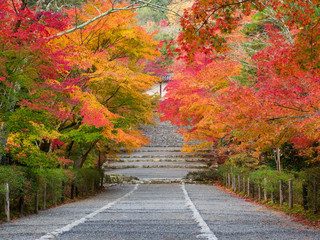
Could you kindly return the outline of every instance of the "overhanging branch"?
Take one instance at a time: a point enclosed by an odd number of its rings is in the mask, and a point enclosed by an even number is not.
[[[146,2],[140,5],[135,4],[131,4],[127,6],[120,8],[113,8],[91,19],[86,22],[76,26],[72,28],[59,33],[53,36],[54,37],[58,37],[68,34],[77,30],[83,28],[88,25],[110,14],[120,11],[124,11],[136,9],[140,8],[147,7],[150,2],[151,1],[147,2]]]

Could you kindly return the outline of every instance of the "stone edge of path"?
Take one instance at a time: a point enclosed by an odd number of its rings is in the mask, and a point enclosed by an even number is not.
[[[98,214],[110,208],[115,204],[127,197],[131,195],[132,193],[138,189],[139,184],[136,184],[134,188],[132,190],[121,197],[112,202],[89,214],[82,218],[75,221],[63,227],[47,234],[37,239],[37,240],[52,239],[64,233],[69,231],[76,226],[77,226],[85,222],[90,219],[91,219]]]
[[[187,191],[185,187],[185,183],[183,181],[181,184],[182,191],[183,191],[187,206],[193,213],[193,217],[195,221],[196,221],[201,229],[201,234],[196,237],[198,238],[206,238],[209,240],[218,240],[207,224],[202,217],[190,198]]]

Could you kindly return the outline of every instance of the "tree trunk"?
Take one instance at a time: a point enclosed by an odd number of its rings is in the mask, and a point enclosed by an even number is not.
[[[281,168],[280,153],[280,148],[277,148],[277,159],[278,167],[278,171],[281,172]]]
[[[74,166],[75,170],[77,168],[82,168],[89,154],[93,149],[96,144],[99,140],[97,140],[93,142],[87,151],[83,154],[82,154],[81,158],[74,162]]]

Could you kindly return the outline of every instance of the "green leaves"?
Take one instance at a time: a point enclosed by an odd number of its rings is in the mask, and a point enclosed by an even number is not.
[[[81,126],[77,129],[73,129],[66,133],[62,139],[64,139],[67,141],[65,142],[74,141],[78,143],[78,144],[82,144],[94,142],[101,139],[104,139],[101,133],[102,129],[103,128],[97,128],[93,126],[88,126],[82,125],[84,126]]]

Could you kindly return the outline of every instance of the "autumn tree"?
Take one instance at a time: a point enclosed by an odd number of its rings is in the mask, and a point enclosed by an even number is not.
[[[136,26],[132,10],[137,5],[122,3],[117,5],[112,2],[98,1],[88,2],[72,9],[62,7],[67,1],[57,1],[62,8],[54,12],[49,6],[44,12],[44,7],[39,8],[39,3],[50,4],[46,1],[39,1],[30,6],[28,1],[16,1],[4,2],[1,23],[1,61],[4,63],[1,70],[2,98],[3,147],[12,160],[31,166],[51,167],[68,164],[72,159],[75,167],[81,167],[95,148],[100,151],[109,152],[118,147],[137,148],[147,141],[136,128],[140,125],[152,121],[153,98],[144,93],[156,79],[143,73],[143,67],[138,62],[142,59],[151,59],[159,54],[156,50],[157,42],[153,40],[153,34],[148,34],[140,27]]]
[[[192,125],[183,131],[188,139],[197,139],[205,143],[210,143],[205,136],[214,144],[228,137],[228,148],[229,153],[243,152],[259,160],[262,152],[267,149],[278,147],[287,142],[294,142],[296,147],[303,146],[314,155],[315,144],[318,140],[317,121],[317,112],[318,98],[313,93],[317,93],[318,85],[317,81],[319,60],[318,44],[319,18],[316,13],[318,8],[317,1],[302,2],[294,1],[197,1],[190,10],[185,10],[185,14],[181,21],[183,31],[177,40],[179,47],[177,51],[182,59],[188,63],[176,72],[176,81],[169,86],[168,99],[164,102],[162,107],[166,118],[177,124]],[[203,83],[217,84],[224,75],[226,80],[225,84],[217,93],[215,88],[211,88]],[[195,65],[201,54],[208,64]],[[227,67],[219,68],[217,62],[221,64],[227,64]],[[220,71],[218,75],[213,74],[213,70]],[[201,74],[209,73],[203,80]],[[195,74],[190,74],[190,66]],[[182,73],[188,70],[188,74]]]

